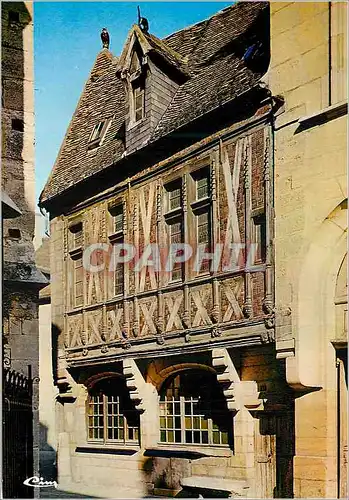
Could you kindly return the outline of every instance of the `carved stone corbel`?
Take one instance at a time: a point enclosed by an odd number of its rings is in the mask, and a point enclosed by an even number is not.
[[[212,350],[212,363],[217,372],[217,380],[222,386],[224,395],[226,399],[228,409],[236,412],[245,407],[250,411],[263,410],[264,408],[264,400],[260,399],[256,381],[241,381],[235,366],[226,348],[218,348]]]
[[[137,410],[143,412],[145,409],[143,404],[144,394],[146,384],[142,375],[134,359],[131,358],[123,360],[123,373],[126,379],[126,383],[131,399],[134,403]]]
[[[223,348],[212,349],[212,363],[217,372],[217,380],[222,386],[224,395],[226,399],[228,409],[232,411],[237,411],[241,409],[241,403],[238,392],[238,387],[237,386],[240,382],[239,376],[227,350],[228,349]]]

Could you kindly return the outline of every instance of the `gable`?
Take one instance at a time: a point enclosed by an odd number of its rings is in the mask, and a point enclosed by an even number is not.
[[[132,26],[120,58],[113,57],[107,49],[103,49],[98,55],[71,122],[51,174],[40,197],[40,204],[44,205],[78,183],[117,163],[125,156],[152,143],[201,117],[227,104],[256,86],[267,67],[258,70],[248,65],[244,59],[245,52],[261,31],[267,32],[269,20],[268,16],[269,2],[240,2],[208,19],[171,35],[163,40],[141,30],[138,26]],[[132,64],[142,67],[143,62],[147,69],[148,101],[149,120],[133,130],[133,145],[127,148],[127,123],[129,112],[127,89],[121,72],[130,69]],[[88,152],[88,141],[94,126],[105,119],[110,119],[110,125],[101,145]],[[134,43],[139,43],[138,62],[134,58]]]

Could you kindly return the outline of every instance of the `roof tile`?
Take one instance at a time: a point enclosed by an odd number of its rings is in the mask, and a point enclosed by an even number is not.
[[[152,35],[147,35],[157,51],[161,51],[164,57],[179,65],[184,65],[178,54],[186,59],[185,67],[189,74],[189,79],[179,87],[172,101],[160,120],[151,138],[152,142],[214,109],[225,104],[255,85],[262,75],[247,68],[236,48],[239,38],[243,40],[262,11],[267,8],[269,2],[239,2],[208,19],[170,35],[161,41]],[[124,87],[117,75],[117,58],[104,48],[98,55],[77,106],[49,178],[40,197],[41,204],[59,195],[77,183],[116,163],[121,158],[124,151],[124,145],[118,134],[124,125],[126,110],[126,97]],[[95,123],[112,117],[111,125],[101,146],[88,151],[88,141]]]

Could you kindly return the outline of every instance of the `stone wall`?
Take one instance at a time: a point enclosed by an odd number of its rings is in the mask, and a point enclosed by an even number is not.
[[[161,385],[173,374],[186,369],[209,369],[215,372],[210,361],[213,352],[203,352],[193,356],[167,356],[153,361],[144,359],[134,360],[126,357],[123,363],[132,364],[141,401],[140,426],[140,445],[126,447],[114,445],[104,446],[87,440],[86,405],[89,381],[113,372],[122,374],[121,364],[111,363],[87,368],[79,372],[72,372],[69,378],[71,393],[58,397],[57,407],[58,429],[58,476],[60,488],[69,491],[98,496],[114,496],[126,498],[148,495],[170,496],[178,493],[187,482],[190,486],[184,492],[210,490],[216,480],[220,483],[221,495],[227,495],[230,489],[239,497],[267,498],[272,496],[278,491],[282,497],[293,487],[286,488],[292,469],[292,452],[288,457],[284,443],[291,449],[292,432],[287,435],[283,423],[286,418],[292,424],[290,397],[290,392],[286,385],[283,363],[275,359],[275,352],[271,346],[231,352],[243,383],[257,381],[258,389],[266,398],[266,412],[262,409],[254,411],[244,406],[236,412],[232,412],[233,430],[233,443],[231,447],[216,448],[193,445],[165,445],[160,442],[159,428],[158,397]],[[269,400],[267,394],[275,394]]]
[[[284,97],[284,112],[277,117],[275,125],[275,191],[276,305],[281,317],[276,333],[280,359],[286,357],[286,376],[291,387],[302,392],[296,393],[295,408],[296,427],[294,492],[296,497],[335,497],[337,493],[337,415],[336,352],[331,342],[336,336],[334,299],[336,278],[346,251],[346,214],[347,210],[346,173],[347,109],[343,102],[347,85],[345,78],[346,70],[345,52],[347,33],[345,20],[347,4],[339,2],[299,2],[277,3],[271,4],[271,64],[266,79],[273,94]]]
[[[38,301],[39,289],[46,281],[43,275],[35,267],[33,242],[35,219],[34,148],[34,95],[33,6],[32,2],[7,2],[2,5],[2,125],[2,188],[15,203],[21,212],[21,216],[3,221],[3,341],[6,354],[6,362],[10,368],[33,378],[33,439],[34,473],[37,474],[39,469],[38,367],[39,350],[38,339]],[[25,477],[18,478],[20,488]],[[18,446],[14,439],[12,446]]]

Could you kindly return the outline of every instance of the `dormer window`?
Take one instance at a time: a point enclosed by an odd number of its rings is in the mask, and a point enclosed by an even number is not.
[[[89,140],[88,149],[93,149],[101,145],[105,136],[110,123],[110,120],[105,120],[96,124],[93,129],[90,136]]]
[[[134,117],[134,122],[138,122],[144,118],[145,97],[144,86],[140,84],[139,84],[133,87],[133,95]]]

